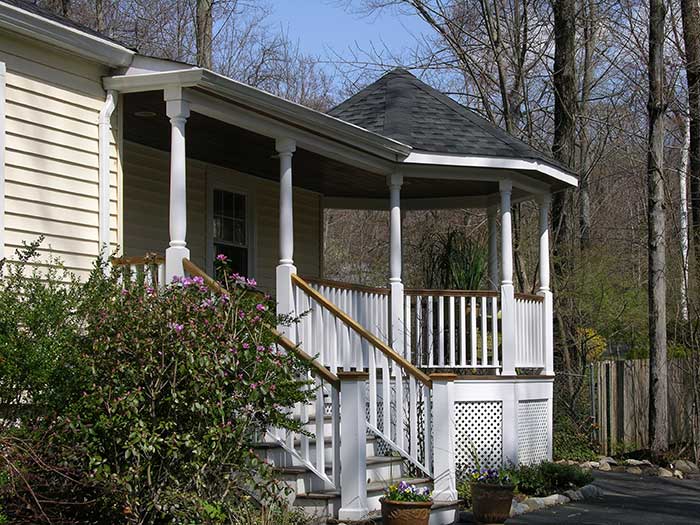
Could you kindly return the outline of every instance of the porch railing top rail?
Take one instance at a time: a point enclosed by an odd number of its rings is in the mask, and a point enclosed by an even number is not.
[[[324,366],[304,351],[297,345],[278,331],[273,327],[269,327],[278,339],[279,344],[286,350],[295,354],[301,359],[309,363],[315,373],[337,389],[341,388],[339,378]],[[226,290],[215,280],[213,279],[197,266],[189,260],[185,258],[183,261],[183,268],[191,275],[201,277],[207,287],[214,292],[220,294],[225,294]]]
[[[130,257],[125,256],[119,257],[114,257],[110,259],[112,266],[130,266],[134,265],[165,264],[165,257],[159,254],[152,253],[154,254],[148,254],[144,256]]]
[[[295,285],[302,289],[311,298],[326,309],[362,338],[381,352],[387,357],[396,363],[408,374],[414,377],[428,387],[432,387],[432,381],[429,376],[425,374],[397,353],[385,343],[369,332],[356,321],[349,316],[312,287],[302,278],[293,273],[292,278]]]
[[[540,295],[533,294],[519,293],[516,292],[514,295],[515,299],[526,300],[534,301],[539,302],[544,302],[544,297]]]
[[[308,283],[320,286],[324,286],[341,289],[384,295],[389,295],[390,291],[388,288],[374,287],[350,283],[342,281],[303,276],[302,279]]]
[[[422,296],[465,297],[498,297],[500,292],[493,290],[457,290],[423,289],[413,289],[409,288],[404,290],[404,294],[408,296]]]

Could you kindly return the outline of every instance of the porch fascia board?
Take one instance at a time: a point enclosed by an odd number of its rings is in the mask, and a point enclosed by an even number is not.
[[[113,67],[121,67],[128,66],[136,52],[126,47],[73,27],[61,23],[9,4],[0,3],[0,27],[12,31],[57,47],[78,56]]]
[[[578,179],[574,176],[549,164],[532,159],[519,159],[495,157],[473,156],[454,154],[437,154],[412,151],[401,163],[408,165],[412,164],[419,165],[450,166],[520,171],[536,171],[569,186],[578,187]]]
[[[459,196],[428,198],[401,198],[401,210],[457,209],[464,208],[482,208],[487,207],[499,197],[496,193],[492,196]],[[389,198],[375,198],[329,197],[324,195],[323,204],[324,209],[352,209],[375,210],[388,210],[389,206]]]
[[[103,78],[104,88],[126,93],[160,90],[175,86],[189,88],[193,111],[239,126],[272,138],[286,137],[295,140],[300,147],[356,165],[380,174],[387,174],[393,171],[391,164],[407,156],[411,152],[411,147],[326,114],[283,99],[263,91],[201,68],[188,68],[179,70],[148,73],[118,75]],[[232,106],[228,109],[222,102],[227,102]]]

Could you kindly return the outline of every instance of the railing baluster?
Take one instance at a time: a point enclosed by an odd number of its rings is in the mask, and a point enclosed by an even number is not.
[[[385,435],[391,438],[391,382],[388,358],[383,353],[381,357],[382,361],[382,391],[383,413],[383,431]]]
[[[377,350],[373,347],[369,351],[368,361],[369,383],[369,419],[370,425],[377,427],[377,367],[376,354]]]
[[[433,325],[434,321],[433,316],[433,297],[428,295],[427,300],[427,317],[426,321],[427,325],[427,333],[426,340],[427,338],[428,361],[428,367],[434,367],[435,363],[434,358],[434,344]]]
[[[395,362],[393,364],[393,368],[395,380],[395,406],[396,434],[395,442],[400,449],[404,449],[405,436],[404,431],[405,420],[404,415],[404,387],[401,367]]]
[[[459,306],[459,320],[460,342],[460,355],[459,366],[463,367],[467,364],[466,341],[466,335],[467,331],[466,326],[466,298],[463,296],[461,296]]]
[[[456,329],[455,316],[455,300],[454,296],[450,296],[449,299],[449,348],[450,355],[449,356],[449,361],[450,367],[455,367],[455,333]]]
[[[444,325],[445,327],[444,318],[444,296],[438,296],[438,363],[442,368],[445,364],[445,333]]]
[[[477,330],[476,307],[476,297],[471,296],[470,299],[470,332],[471,354],[471,366],[476,368],[477,364]]]
[[[424,464],[427,470],[431,473],[432,469],[432,415],[431,392],[428,386],[422,386],[424,406],[424,429],[423,427],[424,435]]]
[[[412,354],[412,324],[411,301],[411,296],[405,296],[404,331],[404,356],[409,362],[414,363],[416,358]]]
[[[423,305],[423,301],[421,296],[416,296],[415,313],[416,320],[415,323],[415,335],[416,347],[415,352],[416,366],[422,367],[424,363],[424,345],[425,341],[424,332]]]
[[[331,416],[332,432],[331,436],[332,463],[333,481],[336,487],[340,488],[340,401],[339,390],[335,388],[331,388]]]
[[[482,344],[482,356],[481,365],[485,366],[488,365],[488,360],[487,335],[487,300],[485,296],[481,296],[481,301],[480,308]]]
[[[418,458],[418,421],[417,398],[417,380],[412,376],[408,376],[409,388],[409,413],[410,453],[414,457]]]
[[[324,383],[320,378],[316,378],[315,381],[316,390],[315,407],[315,433],[316,445],[315,449],[316,455],[316,466],[318,471],[325,473],[325,414],[324,391]]]
[[[499,367],[499,357],[498,353],[499,347],[498,319],[498,314],[497,297],[491,297],[492,313],[492,346],[493,350],[492,361],[492,365],[497,368]]]

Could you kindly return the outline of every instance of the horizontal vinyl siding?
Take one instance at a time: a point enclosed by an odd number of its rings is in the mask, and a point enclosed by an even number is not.
[[[12,258],[15,249],[43,235],[42,257],[59,257],[68,268],[83,277],[89,272],[98,253],[98,117],[105,97],[100,78],[108,72],[102,67],[6,33],[0,33],[0,60],[7,64],[6,112],[6,194],[5,201],[6,253]],[[119,239],[118,220],[118,153],[114,137],[111,144],[110,223],[112,248],[116,250]],[[116,111],[113,117],[113,137],[118,136]]]
[[[246,175],[217,166],[194,160],[187,159],[187,242],[193,262],[202,268],[206,267],[206,245],[207,241],[206,220],[207,174],[218,177],[231,177],[232,184],[247,187],[253,199],[255,238],[255,276],[262,288],[273,291],[275,286],[275,269],[278,259],[278,208],[279,192],[277,183]],[[142,255],[149,252],[164,253],[168,243],[169,153],[125,141],[123,154],[124,230],[124,252],[128,255]],[[295,260],[300,274],[318,276],[320,271],[320,195],[295,188],[294,201]]]

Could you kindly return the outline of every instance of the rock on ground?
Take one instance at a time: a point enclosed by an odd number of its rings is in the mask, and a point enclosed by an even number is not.
[[[660,477],[669,478],[673,477],[673,473],[670,471],[664,468],[660,467],[657,472],[657,475]]]
[[[599,470],[604,471],[611,471],[612,469],[611,465],[609,463],[605,462],[601,462],[599,468]]]
[[[694,462],[687,460],[677,460],[674,464],[676,470],[678,470],[685,474],[696,474],[700,473],[700,469]]]
[[[592,484],[590,484],[583,487],[579,491],[584,498],[590,498],[602,496],[604,492],[600,488]]]
[[[580,490],[568,490],[564,492],[564,495],[572,501],[579,501],[583,499],[583,495],[581,494]]]
[[[511,507],[510,514],[511,517],[520,515],[529,511],[530,510],[528,506],[521,502],[516,502],[518,501],[513,500]]]
[[[682,471],[676,469],[676,470],[673,471],[674,478],[675,477],[679,479],[684,479],[684,475]]]
[[[630,474],[641,475],[642,473],[642,469],[636,466],[631,466],[626,469],[626,472]]]

